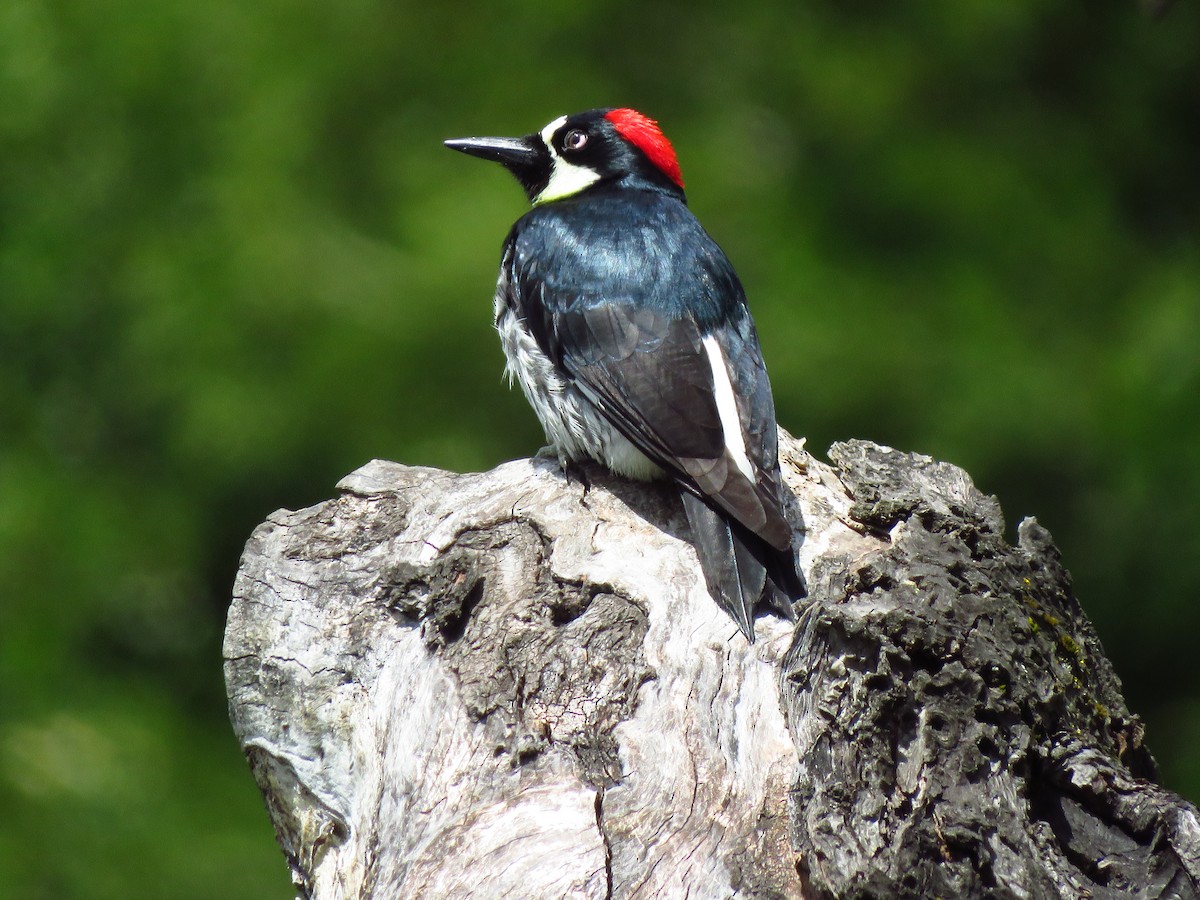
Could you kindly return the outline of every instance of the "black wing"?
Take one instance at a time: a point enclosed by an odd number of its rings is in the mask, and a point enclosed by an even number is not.
[[[791,531],[780,509],[775,416],[769,383],[740,283],[724,255],[681,203],[649,194],[647,207],[631,217],[628,203],[596,201],[539,207],[520,221],[510,236],[510,298],[544,351],[622,434],[696,496],[705,499],[776,550],[790,549]],[[718,404],[716,361],[722,365],[735,402],[741,440],[727,440]]]

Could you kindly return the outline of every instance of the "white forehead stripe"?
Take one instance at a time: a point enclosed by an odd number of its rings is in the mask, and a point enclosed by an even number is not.
[[[726,448],[737,467],[752,483],[756,482],[753,467],[748,458],[733,388],[722,349],[713,334],[702,338],[702,343],[707,354],[713,374],[714,396],[723,431]]]
[[[552,153],[555,153],[551,143],[554,133],[565,124],[568,116],[564,115],[552,121],[542,129],[541,134],[542,139],[547,146],[550,147]]]
[[[570,163],[558,154],[552,143],[553,136],[568,120],[564,114],[544,127],[540,134],[551,155],[552,163],[551,171],[546,187],[532,200],[535,205],[566,198],[578,193],[598,181],[600,177],[599,173],[590,168]]]

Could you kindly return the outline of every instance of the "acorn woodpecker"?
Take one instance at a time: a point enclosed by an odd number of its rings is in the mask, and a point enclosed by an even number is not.
[[[446,147],[503,164],[522,184],[534,207],[517,221],[504,241],[494,317],[506,355],[509,380],[517,379],[563,464],[589,458],[624,476],[645,480],[666,477],[678,484],[708,589],[752,643],[754,606],[762,599],[787,618],[795,618],[791,602],[806,595],[782,506],[775,417],[770,385],[743,289],[728,259],[686,206],[683,180],[675,152],[655,121],[630,108],[611,108],[558,117],[539,132],[520,138],[468,138],[445,141]]]

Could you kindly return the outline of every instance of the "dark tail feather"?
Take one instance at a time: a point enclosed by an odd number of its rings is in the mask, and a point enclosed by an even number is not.
[[[807,588],[802,575],[797,565],[795,552],[790,548],[782,552],[763,543],[763,548],[766,554],[767,584],[767,594],[765,599],[770,606],[790,621],[796,621],[796,614],[792,603],[807,596]]]
[[[697,553],[710,592],[716,601],[733,619],[752,644],[755,639],[753,619],[755,605],[763,599],[787,619],[796,619],[790,601],[804,597],[806,592],[791,551],[778,551],[713,509],[702,500],[687,491],[681,491],[686,514],[692,529]]]
[[[727,519],[690,492],[681,491],[685,510],[692,530],[696,551],[710,592],[716,601],[733,619],[749,641],[754,642],[753,610],[762,592],[766,577],[766,570],[747,550],[743,542],[737,541]]]

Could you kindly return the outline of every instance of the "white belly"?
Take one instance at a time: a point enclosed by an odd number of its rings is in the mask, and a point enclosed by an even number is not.
[[[617,474],[640,480],[651,480],[665,473],[608,423],[576,386],[560,375],[518,316],[497,297],[496,308],[496,325],[507,361],[506,370],[510,381],[517,380],[544,429],[547,439],[557,452],[561,462],[589,459],[599,462]]]

